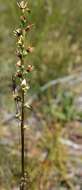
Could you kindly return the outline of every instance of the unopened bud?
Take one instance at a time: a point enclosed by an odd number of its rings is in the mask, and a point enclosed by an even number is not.
[[[27,70],[27,72],[32,72],[33,68],[33,66],[32,65],[28,65]]]
[[[34,47],[29,46],[26,50],[27,50],[28,53],[32,53],[34,51]]]
[[[20,20],[24,23],[26,23],[26,18],[23,14],[23,16],[20,16]]]
[[[17,71],[16,76],[20,78],[22,78],[22,74],[21,71]]]
[[[26,32],[30,30],[34,24],[29,24],[25,29]]]

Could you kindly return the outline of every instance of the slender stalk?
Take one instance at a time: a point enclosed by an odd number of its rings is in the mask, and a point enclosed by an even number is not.
[[[24,168],[24,92],[22,89],[22,104],[21,117],[21,165],[22,169],[21,167],[22,173],[22,178],[24,178],[24,171],[25,173]],[[24,182],[22,188],[21,190],[25,189],[24,188]]]

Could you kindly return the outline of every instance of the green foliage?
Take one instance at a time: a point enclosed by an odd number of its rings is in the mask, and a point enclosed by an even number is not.
[[[72,93],[70,92],[66,92],[68,93],[64,92],[58,95],[60,96],[56,97],[60,99],[59,100],[58,106],[57,104],[54,110],[54,113],[55,117],[58,117],[56,118],[62,122],[63,120],[64,123],[67,122],[71,121],[75,119],[77,114],[76,109],[74,105],[74,97]]]
[[[60,86],[58,91],[58,93],[56,88],[56,98],[53,98],[52,100],[52,96],[48,97],[48,102],[44,102],[46,103],[41,106],[41,109],[42,107],[41,111],[45,116],[47,121],[47,117],[52,118],[56,121],[57,121],[65,125],[68,122],[72,121],[77,118],[78,113],[75,106],[74,99],[75,98],[73,93],[70,91],[68,92],[67,90],[67,92],[62,89],[61,88]]]

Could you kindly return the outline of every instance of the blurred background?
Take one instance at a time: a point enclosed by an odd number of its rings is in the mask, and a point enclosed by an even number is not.
[[[28,102],[32,105],[32,111],[26,111],[25,116],[25,167],[29,174],[30,182],[30,190],[69,190],[67,189],[76,190],[82,190],[82,83],[82,10],[82,0],[41,0],[37,0],[35,1],[29,0],[29,4],[32,10],[31,14],[29,16],[28,20],[36,25],[28,35],[28,40],[32,43],[36,50],[27,59],[27,63],[34,65],[34,70],[29,78],[31,87],[25,101]],[[15,116],[16,111],[12,95],[12,74],[14,73],[17,60],[16,55],[16,40],[12,32],[18,27],[20,14],[16,4],[16,0],[0,0],[0,190],[19,190],[20,174],[21,170],[20,161],[20,125]]]

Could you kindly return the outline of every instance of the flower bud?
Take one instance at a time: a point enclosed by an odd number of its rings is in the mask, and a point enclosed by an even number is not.
[[[25,29],[26,32],[30,30],[34,24],[29,24]]]
[[[28,72],[32,72],[33,68],[33,66],[32,65],[28,65],[27,69],[25,70]]]
[[[16,74],[17,77],[22,78],[22,74],[20,70],[18,70]]]
[[[34,48],[30,46],[25,50],[29,53],[32,53],[34,49]]]
[[[26,23],[26,18],[23,14],[21,17],[20,15],[20,20],[24,23]]]

